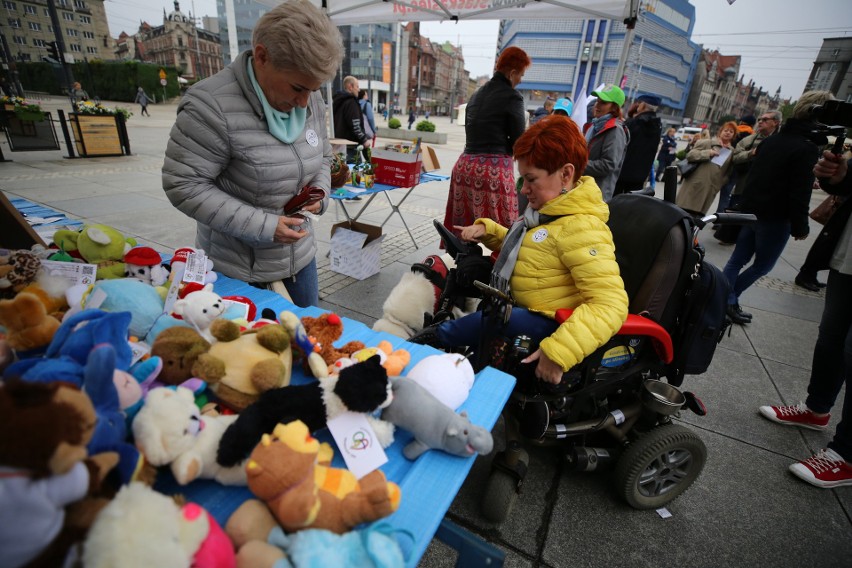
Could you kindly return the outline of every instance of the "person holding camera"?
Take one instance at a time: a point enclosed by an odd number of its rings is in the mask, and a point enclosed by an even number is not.
[[[807,397],[804,403],[793,406],[761,406],[758,412],[775,423],[823,431],[828,425],[831,410],[843,385],[846,387],[840,423],[836,427],[834,436],[824,449],[812,457],[789,466],[791,473],[811,484],[823,488],[852,486],[852,349],[852,271],[852,224],[849,219],[852,208],[852,200],[847,199],[832,217],[831,230],[824,231],[814,245],[824,249],[829,271],[824,308],[814,352]],[[839,156],[825,151],[813,170],[825,192],[837,195],[849,196],[852,192],[852,176],[848,175],[852,160],[845,161]]]

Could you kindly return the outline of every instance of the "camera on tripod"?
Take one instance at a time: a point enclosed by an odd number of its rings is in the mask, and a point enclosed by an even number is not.
[[[842,154],[847,128],[852,127],[852,104],[837,100],[830,100],[820,105],[812,105],[809,110],[809,114],[814,120],[818,122],[818,131],[826,135],[831,135],[836,137],[835,141],[832,148],[832,152],[836,154]]]

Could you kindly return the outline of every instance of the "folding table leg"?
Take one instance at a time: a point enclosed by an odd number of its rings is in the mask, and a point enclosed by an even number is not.
[[[416,186],[409,188],[399,201],[395,205],[393,202],[387,192],[383,192],[391,208],[391,212],[381,224],[382,228],[394,214],[399,216],[414,245],[415,249],[419,249],[416,241],[400,209],[400,207],[410,194],[414,190]]]
[[[457,561],[455,566],[461,568],[499,568],[503,566],[505,558],[505,553],[482,539],[457,525],[445,517],[442,521],[435,535],[437,539],[458,551]]]

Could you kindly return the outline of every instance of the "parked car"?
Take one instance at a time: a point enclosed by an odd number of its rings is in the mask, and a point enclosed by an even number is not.
[[[702,130],[702,128],[696,127],[681,127],[676,131],[675,138],[678,141],[690,141],[695,134],[699,134]]]

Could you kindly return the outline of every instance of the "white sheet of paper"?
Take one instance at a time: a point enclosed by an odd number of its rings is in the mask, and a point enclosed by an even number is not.
[[[731,150],[728,148],[719,148],[719,155],[712,158],[711,162],[719,166],[723,166],[728,157],[731,153]]]
[[[366,188],[356,187],[348,187],[345,189],[351,193],[358,194],[363,193],[367,191]]]
[[[51,276],[57,276],[67,280],[70,286],[81,284],[88,286],[95,283],[97,266],[93,264],[70,262],[41,260],[42,268]]]
[[[367,419],[362,413],[345,412],[327,421],[327,425],[348,468],[359,480],[388,461],[388,459]]]

